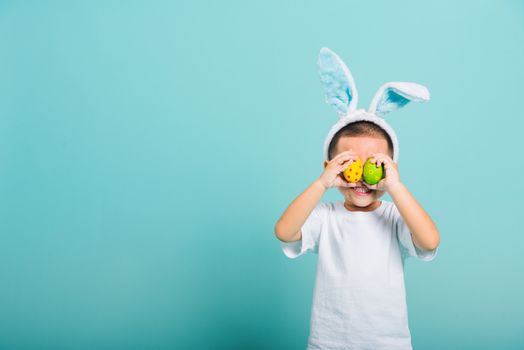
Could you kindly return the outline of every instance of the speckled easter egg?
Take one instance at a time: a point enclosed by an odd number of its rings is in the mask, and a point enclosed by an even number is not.
[[[363,169],[363,176],[364,180],[367,184],[372,185],[377,184],[383,177],[384,172],[383,165],[382,165],[378,167],[374,163],[370,162],[370,157],[365,163]]]
[[[361,179],[362,175],[362,161],[358,158],[346,168],[343,173],[344,178],[349,182],[354,183],[358,182]]]

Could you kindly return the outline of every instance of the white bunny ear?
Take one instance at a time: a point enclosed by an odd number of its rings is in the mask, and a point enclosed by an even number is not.
[[[358,98],[357,92],[353,78],[349,70],[340,57],[328,48],[323,47],[320,51],[318,59],[319,72],[327,103],[334,107],[340,115],[344,115],[355,110]]]
[[[407,82],[388,82],[381,86],[376,93],[372,101],[368,110],[370,112],[380,116],[403,107],[411,101],[420,102],[428,101],[430,97],[430,94],[427,88],[419,84]]]

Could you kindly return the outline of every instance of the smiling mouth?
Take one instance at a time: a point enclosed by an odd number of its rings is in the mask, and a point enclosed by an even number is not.
[[[355,187],[351,188],[351,191],[357,195],[362,196],[366,196],[371,194],[372,190],[366,187],[360,186]]]

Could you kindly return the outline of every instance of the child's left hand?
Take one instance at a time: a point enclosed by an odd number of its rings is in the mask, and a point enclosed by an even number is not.
[[[376,166],[384,165],[385,177],[375,185],[370,185],[362,181],[366,187],[370,189],[389,192],[395,186],[401,183],[398,170],[398,164],[393,161],[388,155],[380,153],[376,153],[372,155],[370,162],[375,163]]]

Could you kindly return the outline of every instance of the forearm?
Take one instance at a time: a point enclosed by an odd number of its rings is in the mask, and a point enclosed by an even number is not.
[[[426,250],[433,250],[440,244],[440,236],[436,226],[430,217],[411,194],[405,185],[400,183],[391,188],[389,192],[392,199],[410,230],[412,234],[413,242],[420,248]]]
[[[290,204],[276,224],[275,227],[275,233],[278,239],[285,241],[291,241],[300,239],[299,233],[301,228],[317,204],[318,204],[326,190],[323,184],[318,180],[316,180]]]

